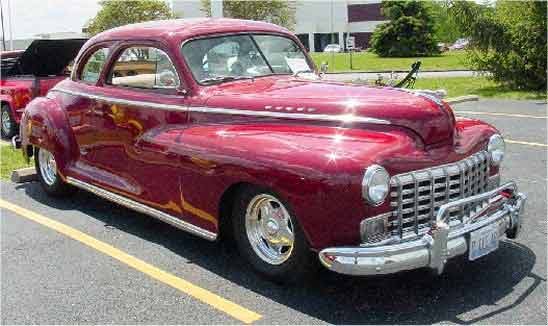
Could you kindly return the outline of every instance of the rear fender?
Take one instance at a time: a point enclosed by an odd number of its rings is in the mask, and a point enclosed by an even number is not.
[[[56,100],[45,97],[41,97],[34,100],[28,104],[21,120],[20,133],[23,155],[27,155],[33,152],[28,149],[29,146],[33,146],[43,148],[54,154],[59,171],[63,174],[66,167],[77,158],[77,150],[76,143],[69,121],[66,111],[62,109]]]

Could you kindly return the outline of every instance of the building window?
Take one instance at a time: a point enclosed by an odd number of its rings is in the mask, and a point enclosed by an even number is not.
[[[369,4],[356,4],[348,5],[347,9],[348,11],[348,19],[349,23],[355,22],[376,21],[381,21],[386,19],[382,14],[381,3],[371,3]]]
[[[339,44],[339,37],[338,33],[315,33],[314,36],[315,52],[323,52],[323,51],[328,44]]]
[[[365,49],[369,48],[369,44],[372,34],[373,33],[367,32],[357,32],[355,33],[350,33],[352,34],[350,35],[355,37],[355,47]]]

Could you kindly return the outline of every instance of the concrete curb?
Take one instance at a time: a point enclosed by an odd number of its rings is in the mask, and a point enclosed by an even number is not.
[[[328,72],[324,73],[327,75],[350,74],[372,74],[379,73],[383,74],[390,73],[407,73],[410,71],[408,70],[392,70],[372,71],[351,70],[347,71]],[[454,69],[452,70],[421,70],[419,71],[419,75],[424,72],[425,73],[434,73],[455,72],[469,72],[481,74],[481,73],[485,73],[485,71],[465,70],[459,69]]]
[[[465,102],[478,101],[479,101],[479,96],[475,95],[467,95],[458,97],[452,98],[448,98],[444,100],[447,103],[451,105],[452,104],[456,104]]]
[[[23,183],[38,180],[36,172],[34,167],[30,167],[28,168],[19,169],[17,170],[13,170],[11,176],[11,181],[15,183]]]

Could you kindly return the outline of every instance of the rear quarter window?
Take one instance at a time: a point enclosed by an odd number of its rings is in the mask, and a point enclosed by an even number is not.
[[[108,48],[101,48],[96,50],[93,54],[89,56],[80,75],[80,80],[90,83],[96,83],[98,80],[101,72],[108,56],[109,50]]]

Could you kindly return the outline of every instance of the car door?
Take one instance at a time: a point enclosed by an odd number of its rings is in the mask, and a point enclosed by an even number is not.
[[[102,87],[102,100],[95,121],[99,133],[95,139],[94,162],[95,166],[113,176],[109,186],[121,191],[153,207],[167,211],[174,215],[181,215],[181,209],[179,204],[180,190],[179,161],[172,149],[181,139],[180,135],[188,122],[187,98],[179,91],[181,84],[178,72],[167,52],[160,44],[148,43],[127,43],[114,50]]]
[[[77,143],[79,151],[79,162],[81,166],[89,164],[93,159],[93,151],[95,143],[95,138],[98,133],[97,127],[94,122],[94,119],[98,103],[94,97],[82,95],[80,94],[96,94],[98,90],[97,84],[100,79],[101,73],[107,61],[111,44],[107,43],[91,48],[83,54],[82,62],[85,62],[70,85],[69,93],[73,100],[67,102],[65,107],[69,118],[69,122]]]

